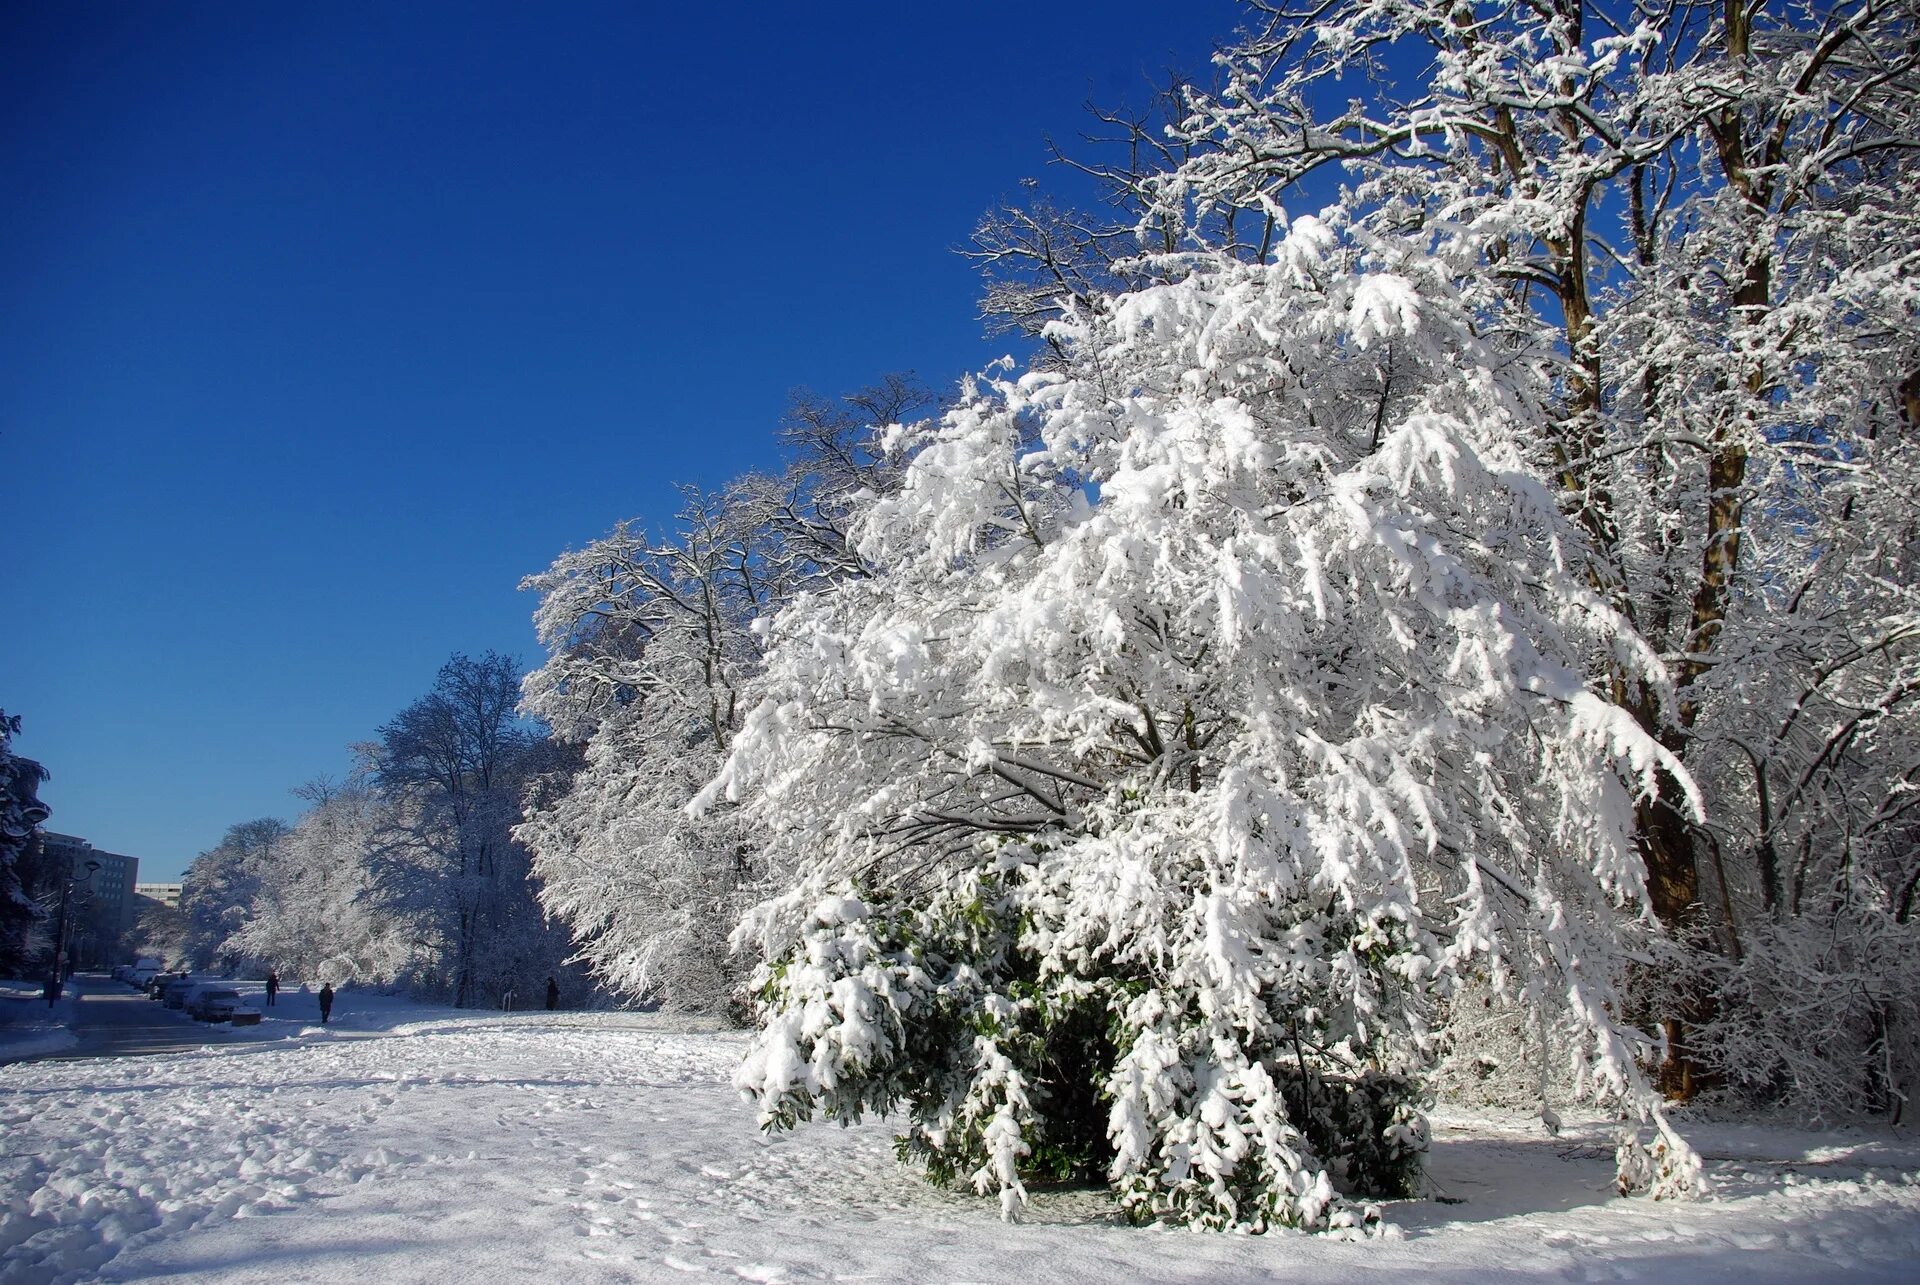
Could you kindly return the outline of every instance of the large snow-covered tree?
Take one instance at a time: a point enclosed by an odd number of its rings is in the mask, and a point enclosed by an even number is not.
[[[979,245],[995,273],[989,308],[1029,330],[1104,294],[1178,276],[1213,254],[1267,264],[1293,213],[1329,200],[1358,228],[1423,238],[1475,297],[1477,333],[1516,359],[1546,359],[1549,411],[1523,441],[1524,459],[1583,530],[1584,576],[1665,660],[1674,690],[1603,657],[1593,687],[1690,768],[1706,792],[1704,819],[1679,808],[1676,781],[1642,801],[1636,829],[1654,908],[1669,927],[1709,935],[1722,961],[1764,969],[1831,936],[1903,939],[1920,864],[1910,854],[1916,775],[1915,453],[1920,439],[1920,19],[1909,0],[1724,5],[1438,0],[1282,0],[1252,3],[1253,29],[1221,57],[1217,89],[1180,88],[1165,118],[1111,116],[1125,159],[1087,164],[1120,213],[1086,218],[1043,205],[989,219]],[[1920,1025],[1920,1013],[1869,1003],[1860,1022],[1822,1022],[1833,1075],[1806,1080],[1769,1057],[1759,1087],[1823,1103],[1850,1076],[1849,1102],[1898,1099],[1880,1071],[1861,1079],[1862,1048],[1888,1049],[1876,1028]],[[1695,1022],[1723,1034],[1771,1021],[1769,1010],[1732,999],[1797,984],[1783,977],[1732,981],[1724,1014],[1701,985],[1681,986],[1668,1003],[1676,1051]],[[1669,1087],[1687,1093],[1698,1061],[1754,1068],[1752,1042],[1734,1050],[1701,1048],[1668,1061]],[[1804,1053],[1807,1027],[1796,1017],[1773,1028],[1776,1053]],[[1823,985],[1845,990],[1855,962],[1837,957]],[[1880,971],[1869,988],[1895,998],[1908,988]]]
[[[371,884],[386,907],[415,925],[425,966],[413,978],[416,986],[445,995],[458,1005],[503,1002],[509,992],[531,996],[541,980],[558,969],[573,947],[568,934],[541,914],[528,851],[512,834],[530,780],[557,767],[538,729],[518,717],[520,674],[512,658],[489,652],[478,658],[456,654],[438,672],[433,689],[380,728],[378,740],[370,746],[372,783],[389,808],[375,859]]]
[[[38,829],[51,813],[49,807],[38,798],[38,787],[48,776],[41,764],[13,751],[12,738],[20,732],[21,718],[0,711],[0,968],[14,969],[22,965],[28,956],[31,933],[45,915],[31,895],[27,886],[25,861]]]
[[[219,968],[230,971],[251,963],[235,937],[252,915],[252,904],[263,879],[277,858],[277,849],[290,830],[282,819],[267,817],[231,825],[217,845],[196,857],[184,874],[180,907],[187,924],[185,951],[191,966],[197,969]]]
[[[770,1124],[904,1110],[906,1151],[1016,1208],[1030,1176],[1104,1173],[1132,1212],[1210,1226],[1361,1229],[1369,1220],[1345,1198],[1411,1191],[1423,1148],[1421,1084],[1444,1003],[1466,982],[1498,988],[1574,1046],[1587,1092],[1658,1128],[1662,1191],[1692,1184],[1690,1154],[1666,1131],[1618,985],[1634,936],[1654,934],[1634,818],[1662,781],[1687,811],[1686,773],[1666,747],[1585,677],[1611,671],[1670,696],[1665,670],[1591,574],[1590,541],[1530,463],[1555,410],[1550,350],[1490,339],[1462,251],[1335,214],[1292,219],[1252,263],[1219,251],[1129,265],[1147,285],[1062,306],[1045,368],[981,382],[943,419],[889,432],[886,445],[911,457],[898,491],[867,506],[853,530],[871,573],[801,597],[772,620],[759,698],[702,804],[735,798],[786,888],[757,909],[741,935],[766,961],[754,980],[764,1026],[740,1078]],[[1647,1178],[1629,1147],[1628,1182]]]
[[[232,949],[293,979],[394,986],[430,966],[421,934],[411,916],[402,913],[377,884],[382,851],[403,829],[393,805],[372,791],[361,775],[341,787],[320,781],[295,791],[313,805],[275,845],[273,857],[260,871],[243,920],[229,940]]]
[[[898,422],[931,403],[911,377],[890,376],[837,402],[796,393],[780,434],[791,461],[781,476],[750,474],[713,493],[690,491],[669,533],[651,538],[629,524],[561,558],[522,586],[542,595],[535,621],[550,658],[525,681],[524,705],[563,741],[582,747],[583,765],[530,802],[518,836],[535,854],[545,907],[575,927],[583,957],[613,988],[683,1009],[725,1012],[745,974],[727,944],[732,929],[753,900],[761,868],[756,837],[724,811],[691,819],[685,805],[717,769],[740,722],[743,687],[759,670],[762,645],[751,626],[796,594],[860,571],[846,540],[846,519],[856,496],[886,491],[889,470],[869,446],[871,426]]]

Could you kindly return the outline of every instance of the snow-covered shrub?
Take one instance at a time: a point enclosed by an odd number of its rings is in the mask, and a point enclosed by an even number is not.
[[[1050,368],[977,384],[944,418],[888,435],[910,461],[898,492],[870,504],[854,529],[872,574],[800,597],[765,626],[766,669],[723,770],[700,801],[737,800],[786,886],[749,917],[740,941],[759,952],[762,1035],[740,1081],[770,1125],[907,1108],[907,1151],[1017,1208],[1028,1177],[1101,1168],[1130,1209],[1206,1227],[1362,1229],[1370,1220],[1341,1194],[1411,1190],[1424,1134],[1418,1111],[1438,1007],[1469,978],[1483,978],[1570,1039],[1585,1093],[1644,1120],[1659,1110],[1637,1061],[1652,1043],[1621,1018],[1622,936],[1652,933],[1633,836],[1636,797],[1686,773],[1661,746],[1580,680],[1601,655],[1658,689],[1664,671],[1586,578],[1581,536],[1526,468],[1519,441],[1544,411],[1533,366],[1482,344],[1450,268],[1416,244],[1301,217],[1266,264],[1192,255],[1160,284],[1076,312],[1053,327]],[[1655,1175],[1664,1188],[1690,1181],[1682,1148]]]
[[[904,1104],[911,1118],[899,1149],[942,1184],[965,1184],[1015,1206],[1027,1180],[1121,1179],[1123,1204],[1141,1218],[1168,1212],[1202,1227],[1359,1225],[1335,1193],[1380,1197],[1414,1195],[1426,1141],[1419,1086],[1410,1078],[1314,1054],[1357,1033],[1332,1031],[1325,1018],[1340,1006],[1277,995],[1257,1056],[1234,1068],[1217,1062],[1219,1031],[1146,965],[1123,952],[1096,950],[1073,972],[1046,965],[1045,944],[1063,925],[1047,922],[1045,906],[1061,904],[1046,867],[1021,845],[1007,847],[990,873],[970,872],[929,898],[865,899],[854,888],[820,901],[796,951],[760,970],[757,997],[769,1026],[740,1077],[771,1123],[789,1127],[814,1114],[849,1120]],[[1136,1165],[1104,1143],[1109,1132],[1189,1161],[1175,1183],[1160,1190],[1157,1164]],[[1319,1156],[1327,1171],[1304,1185],[1295,1180],[1302,1156]],[[1152,1100],[1159,1087],[1172,1088],[1169,1101]]]

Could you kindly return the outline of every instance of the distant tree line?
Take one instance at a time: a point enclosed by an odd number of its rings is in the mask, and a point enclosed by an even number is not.
[[[345,782],[318,780],[294,791],[311,807],[292,824],[268,817],[237,824],[187,869],[179,912],[151,909],[141,928],[144,948],[203,969],[262,972],[271,968],[290,978],[396,987],[463,1006],[497,1006],[540,993],[548,976],[570,972],[571,933],[542,914],[526,848],[512,833],[525,799],[548,775],[568,773],[571,753],[517,714],[520,674],[511,658],[489,652],[479,659],[457,654],[442,667],[431,690],[354,748],[357,764]]]

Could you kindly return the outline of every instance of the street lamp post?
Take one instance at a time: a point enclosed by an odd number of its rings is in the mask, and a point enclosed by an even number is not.
[[[63,886],[56,928],[56,940],[51,969],[46,985],[47,1004],[50,1008],[59,1000],[66,975],[66,960],[71,932],[72,903],[74,886],[81,878],[79,872],[70,867]],[[90,860],[85,863],[85,878],[90,892],[92,878],[100,868],[101,862]]]

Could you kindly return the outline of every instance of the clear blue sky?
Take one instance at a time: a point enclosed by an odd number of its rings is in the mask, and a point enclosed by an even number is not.
[[[666,519],[675,482],[712,483],[774,459],[770,430],[793,386],[836,392],[897,368],[945,382],[1006,349],[982,337],[973,267],[953,254],[984,210],[1045,170],[1043,139],[1084,129],[1083,102],[1139,100],[1165,65],[1195,71],[1242,17],[1228,0],[937,5],[20,3],[0,7],[0,472],[4,485],[0,706],[26,719],[18,748],[51,768],[52,827],[141,858],[143,879],[173,878],[232,821],[298,812],[290,787],[347,763],[345,748],[421,693],[451,651],[537,653],[518,579],[625,518]]]

